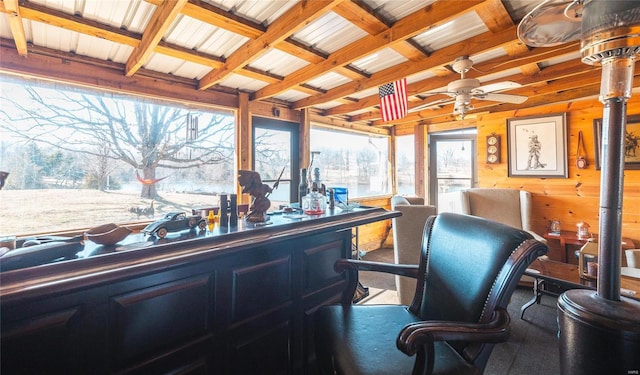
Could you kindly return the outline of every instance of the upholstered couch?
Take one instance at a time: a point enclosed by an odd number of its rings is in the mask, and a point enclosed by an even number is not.
[[[531,225],[532,197],[530,192],[524,190],[501,188],[472,188],[466,190],[442,194],[439,195],[438,206],[438,212],[451,212],[467,214],[482,217],[530,232],[534,238],[544,243],[547,243],[546,239],[534,232]]]
[[[406,197],[397,195],[391,198],[391,206],[392,210],[401,212],[402,216],[392,219],[392,225],[394,248],[394,258],[396,264],[418,264],[420,259],[420,252],[425,224],[428,217],[437,213],[436,206],[424,205],[424,199],[420,197]],[[401,304],[410,305],[414,297],[416,286],[416,280],[401,276],[395,276],[396,280],[396,289]]]

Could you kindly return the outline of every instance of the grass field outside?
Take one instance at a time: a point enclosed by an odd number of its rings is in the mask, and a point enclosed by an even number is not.
[[[0,235],[15,235],[19,236],[64,231],[76,229],[87,229],[107,223],[115,223],[120,224],[141,221],[148,221],[160,218],[166,213],[172,211],[184,211],[190,214],[192,208],[215,206],[219,204],[219,197],[214,195],[191,194],[175,192],[162,193],[160,197],[153,201],[154,213],[153,218],[138,215],[132,212],[131,208],[145,208],[151,206],[151,200],[140,198],[139,192],[102,191],[85,189],[43,189],[41,190],[0,190],[0,204],[4,211],[0,218]]]

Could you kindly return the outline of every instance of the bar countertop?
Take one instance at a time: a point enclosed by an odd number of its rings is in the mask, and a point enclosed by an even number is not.
[[[31,267],[1,272],[0,297],[4,303],[10,303],[13,298],[36,298],[43,295],[53,295],[71,290],[81,285],[86,287],[87,283],[94,285],[107,283],[136,274],[151,272],[166,268],[243,251],[262,244],[275,243],[284,239],[294,239],[324,232],[344,230],[366,224],[399,216],[401,213],[373,207],[359,207],[347,212],[337,208],[322,215],[309,215],[278,213],[269,215],[269,220],[263,223],[253,224],[239,219],[237,227],[221,227],[216,224],[213,230],[193,230],[170,233],[163,239],[134,232],[118,244],[109,246],[95,244],[85,240],[84,249],[77,253],[75,258]]]

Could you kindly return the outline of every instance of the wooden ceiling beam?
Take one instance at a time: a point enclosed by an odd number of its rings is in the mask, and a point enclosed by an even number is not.
[[[26,36],[18,2],[18,0],[4,0],[2,3],[6,12],[9,25],[18,53],[22,56],[27,56],[27,47]]]
[[[558,90],[550,89],[544,94],[529,98],[527,101],[521,104],[499,103],[484,101],[479,101],[474,104],[475,108],[469,112],[469,115],[488,112],[491,113],[509,111],[514,111],[541,106],[549,105],[549,103],[569,102],[580,100],[589,100],[599,94],[600,88],[600,83],[593,83],[577,87],[571,87],[567,89],[561,89],[561,86],[557,86]],[[424,122],[425,120],[438,118],[439,122],[443,116],[452,116],[451,112],[451,108],[444,108],[431,111],[423,111],[413,114],[392,124]],[[640,72],[634,76],[633,83],[634,87],[640,87]],[[372,126],[388,126],[389,124],[377,120],[372,122]]]
[[[527,64],[536,64],[547,59],[552,55],[556,57],[571,53],[579,48],[579,44],[571,43],[570,45],[558,47],[544,47],[532,49],[526,49],[518,55],[501,57],[475,65],[475,69],[467,73],[468,78],[474,78],[482,74],[477,71],[490,71],[494,73],[519,66],[512,61],[521,61]],[[433,77],[420,81],[409,84],[407,88],[408,95],[415,95],[437,89],[445,86],[453,80],[458,79],[451,74],[447,76]],[[332,108],[326,111],[326,115],[339,115],[361,110],[378,105],[379,100],[377,95],[371,95],[356,102]],[[571,65],[572,69],[577,65]]]
[[[380,50],[405,41],[429,29],[445,23],[454,18],[477,7],[482,1],[439,1],[413,13],[397,22],[391,28],[375,35],[369,35],[330,54],[329,58],[324,62],[301,69],[287,76],[281,83],[268,86],[257,91],[252,96],[251,100],[259,100],[274,96],[301,83],[328,72],[339,66],[350,64],[354,61]]]
[[[183,60],[214,68],[218,68],[224,64],[224,59],[216,56],[175,45],[170,44],[163,41],[160,41],[154,50],[155,52]]]
[[[147,61],[166,32],[187,2],[189,0],[165,0],[154,12],[146,28],[143,33],[141,41],[131,54],[125,66],[125,75],[130,78]]]
[[[316,1],[302,2],[298,3],[271,24],[263,35],[254,40],[250,40],[230,55],[222,68],[214,70],[206,75],[200,80],[199,89],[203,90],[221,81],[233,73],[241,69],[252,61],[268,51],[269,48],[281,42],[314,20],[323,15],[344,0],[314,0]]]
[[[333,11],[371,35],[376,35],[391,28],[386,21],[382,19],[378,14],[365,3],[359,0],[352,0],[341,3]],[[410,60],[418,59],[425,56],[424,52],[412,44],[406,41],[390,46],[397,52]]]
[[[387,30],[389,27],[383,20],[379,18],[377,14],[364,3],[360,2],[357,3],[352,0],[350,1],[345,1],[337,5],[333,10],[337,14],[341,16],[364,31],[371,35],[375,35]]]
[[[309,46],[306,46],[299,42],[292,39],[293,38],[288,38],[283,42],[278,44],[274,47],[279,50],[302,59],[310,63],[315,64],[320,63],[326,60],[327,55],[320,52],[316,50]]]
[[[2,71],[9,73],[25,75],[50,80],[84,86],[103,91],[138,95],[144,97],[161,98],[183,104],[194,104],[211,108],[232,110],[238,107],[238,94],[214,90],[200,91],[196,89],[197,80],[174,77],[165,74],[154,72],[149,75],[142,69],[135,77],[127,77],[122,74],[124,64],[102,61],[102,66],[92,61],[96,59],[69,54],[69,58],[61,57],[59,53],[49,55],[31,52],[28,59],[21,57],[12,49],[2,43],[0,50]]]
[[[489,32],[485,33],[479,35],[436,51],[433,54],[421,61],[408,61],[372,74],[371,78],[364,80],[350,82],[342,85],[330,90],[325,94],[303,99],[293,103],[293,108],[300,109],[333,100],[340,97],[349,96],[351,93],[379,86],[385,83],[394,81],[398,79],[398,72],[402,72],[402,76],[408,76],[414,74],[453,62],[458,57],[464,55],[474,54],[498,48],[504,44],[513,42],[515,35],[515,26],[499,33],[494,34]]]
[[[54,9],[49,8],[30,2],[21,4],[20,9],[22,16],[26,19],[37,22],[80,33],[133,47],[137,47],[140,43],[141,35],[121,29],[109,26],[98,22],[71,15]]]
[[[260,24],[246,19],[199,0],[190,0],[183,9],[183,14],[208,24],[248,38],[254,40],[262,36],[265,32],[267,28]],[[311,63],[317,63],[323,61],[327,57],[310,47],[301,44],[289,38],[274,46],[274,47],[284,52],[298,57]]]
[[[412,43],[408,40],[395,44],[391,46],[392,49],[406,58],[411,61],[417,61],[426,57],[428,57],[429,53],[425,53],[423,49],[418,48]]]
[[[136,47],[140,44],[142,38],[140,34],[117,28],[94,21],[71,15],[30,2],[21,4],[20,10],[23,18],[91,36],[111,41],[115,43]],[[153,51],[155,52],[214,68],[220,68],[226,60],[220,57],[197,51],[162,41],[160,41]],[[243,69],[237,72],[238,74],[274,83],[280,80],[274,81],[270,76],[260,76],[254,72]],[[0,12],[7,12],[6,8],[0,8]],[[280,43],[285,46],[291,43]],[[191,4],[191,9],[195,5]],[[323,61],[321,56],[319,61]]]
[[[436,27],[463,13],[468,12],[482,2],[478,1],[458,1],[454,2],[444,1],[439,1],[404,18],[399,21],[389,29],[375,35],[369,35],[338,50],[331,54],[325,62],[301,69],[287,76],[281,83],[265,87],[257,91],[251,96],[252,101],[268,98],[287,90],[292,87],[326,73],[338,67],[350,64],[356,60],[380,50],[405,41],[431,28]]]
[[[508,94],[522,95],[530,97],[538,95],[564,91],[572,87],[585,86],[590,84],[599,77],[600,68],[573,61],[569,61],[564,63],[558,64],[531,76],[522,77],[516,76],[506,77],[492,81],[484,82],[484,84],[489,84],[509,80],[522,84],[524,87],[508,90]],[[352,117],[354,121],[374,121],[379,119],[380,115],[378,110],[372,110],[365,113],[359,114]],[[433,95],[418,103],[411,103],[409,109],[447,97],[443,95]],[[437,110],[438,105],[434,105],[433,108],[426,108],[420,112],[432,113]],[[447,103],[439,107],[452,112],[452,103]],[[484,101],[475,99],[474,104],[475,108],[481,108]]]
[[[252,39],[256,39],[264,34],[267,28],[257,23],[238,16],[214,6],[199,0],[190,0],[185,5],[181,12],[186,16],[193,18],[202,22],[234,33]]]
[[[514,25],[513,21],[507,10],[501,0],[489,0],[483,6],[476,9],[476,12],[483,22],[491,32],[498,32]]]

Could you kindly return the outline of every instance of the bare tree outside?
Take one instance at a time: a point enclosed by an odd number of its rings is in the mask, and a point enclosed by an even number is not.
[[[123,162],[134,168],[141,184],[140,197],[153,199],[158,197],[156,182],[167,176],[158,176],[157,172],[161,167],[163,171],[193,170],[209,165],[223,164],[234,158],[234,119],[230,114],[205,112],[176,105],[170,105],[118,95],[95,94],[86,90],[55,87],[51,88],[23,82],[4,81],[4,89],[13,95],[2,95],[0,109],[0,127],[25,144],[31,144],[54,147],[57,151],[75,154],[83,163],[83,173],[91,175],[97,189],[103,190],[107,188],[108,178],[116,168],[114,161]]]

